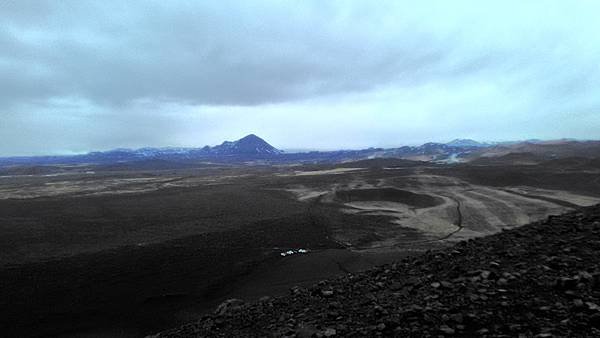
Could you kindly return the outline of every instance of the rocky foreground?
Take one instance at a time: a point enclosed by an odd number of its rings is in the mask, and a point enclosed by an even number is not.
[[[405,259],[392,265],[382,266],[363,273],[347,275],[333,280],[323,281],[309,288],[292,288],[287,296],[273,299],[266,297],[255,303],[247,304],[237,300],[226,301],[211,315],[205,316],[198,322],[158,334],[157,337],[252,336],[318,337],[345,336],[448,336],[527,337],[600,336],[600,205],[559,216],[487,237],[459,243],[451,248]]]

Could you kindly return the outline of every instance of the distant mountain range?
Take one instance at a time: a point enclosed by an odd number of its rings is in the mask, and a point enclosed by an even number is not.
[[[477,141],[470,139],[456,139],[452,141],[447,143],[446,144],[446,145],[456,147],[485,147],[491,145],[486,143],[481,143]]]
[[[57,164],[107,164],[137,161],[145,161],[151,159],[157,159],[171,161],[178,161],[201,160],[221,162],[239,162],[272,158],[284,153],[255,135],[251,134],[236,141],[226,141],[219,145],[213,147],[207,146],[200,148],[170,147],[164,148],[152,148],[148,147],[136,149],[126,149],[122,148],[106,151],[91,152],[87,154],[77,155],[53,156],[15,157],[0,158],[0,166],[36,164],[40,165]]]
[[[280,163],[335,163],[378,158],[394,158],[421,161],[445,163],[466,162],[481,158],[499,157],[501,161],[519,158],[524,163],[576,156],[588,158],[600,157],[600,141],[588,141],[582,142],[565,139],[553,141],[532,140],[521,142],[509,142],[493,144],[483,143],[469,139],[457,139],[447,143],[428,143],[418,146],[406,146],[395,148],[371,148],[360,150],[316,151],[297,153],[287,153],[276,148],[258,136],[251,134],[236,141],[226,141],[214,147],[207,146],[200,148],[159,148],[117,149],[80,155],[60,156],[16,157],[0,158],[0,167],[28,167],[24,172],[30,172],[33,166],[64,165],[79,165],[84,164],[108,166],[116,168],[141,166],[145,168],[155,165],[165,168],[171,166],[175,168],[188,166],[197,163],[263,163],[267,164]],[[481,160],[477,163],[497,163],[498,161]],[[44,167],[35,167],[35,172],[44,171]],[[503,156],[519,152],[519,156]],[[131,165],[114,165],[120,163],[134,163]]]

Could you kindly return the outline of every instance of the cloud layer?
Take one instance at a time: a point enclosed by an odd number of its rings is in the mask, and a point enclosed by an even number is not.
[[[383,2],[359,1],[248,1],[163,2],[9,1],[0,3],[0,119],[0,134],[10,141],[0,145],[0,155],[74,152],[121,147],[213,144],[254,132],[283,148],[341,148],[396,145],[462,137],[486,139],[577,137],[600,138],[600,65],[600,26],[595,17],[600,8],[597,1],[541,1],[487,2],[467,1]]]

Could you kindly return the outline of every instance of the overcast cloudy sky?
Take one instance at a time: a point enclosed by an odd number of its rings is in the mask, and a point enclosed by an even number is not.
[[[75,153],[121,147],[211,145],[255,133],[279,148],[359,148],[373,146],[394,146],[460,138],[495,140],[569,137],[600,140],[600,1],[348,1],[123,1],[47,1],[4,0],[0,4],[0,156],[39,154]]]

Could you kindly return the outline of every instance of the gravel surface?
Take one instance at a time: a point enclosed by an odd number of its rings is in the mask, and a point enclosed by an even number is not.
[[[529,337],[600,336],[600,204],[507,231],[488,237],[462,242],[451,248],[427,253],[367,271],[321,282],[309,288],[292,288],[289,295],[278,298],[265,297],[258,302],[246,303],[240,300],[230,300],[220,305],[213,314],[205,316],[197,322],[157,334],[156,337],[194,337],[215,336],[238,337],[267,336],[288,337],[377,336],[454,336]]]

